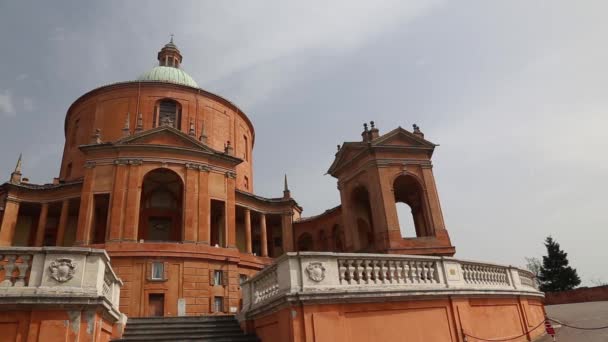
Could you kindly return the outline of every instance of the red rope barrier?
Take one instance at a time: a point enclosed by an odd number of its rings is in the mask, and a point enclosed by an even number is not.
[[[545,322],[545,320],[542,320],[539,324],[530,330],[523,333],[523,334],[516,336],[507,338],[493,339],[486,339],[478,337],[468,334],[463,331],[464,341],[466,342],[468,341],[467,337],[469,337],[475,339],[479,341],[494,342],[504,342],[509,341],[523,337],[537,329],[542,326]]]

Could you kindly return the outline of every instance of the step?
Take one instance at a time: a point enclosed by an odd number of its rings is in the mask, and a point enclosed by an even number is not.
[[[153,341],[157,342],[164,341],[197,341],[220,342],[259,342],[259,339],[254,335],[244,335],[242,333],[238,334],[209,335],[185,336],[178,336],[170,334],[168,335],[144,336],[125,337],[112,341],[115,342],[142,341]]]
[[[173,329],[204,328],[235,328],[240,329],[240,325],[236,322],[208,322],[186,323],[174,323],[158,322],[154,324],[131,323],[130,320],[127,324],[127,329],[147,329],[145,330],[164,329],[166,328]]]
[[[217,322],[232,321],[236,321],[236,317],[229,315],[222,315],[220,316],[192,316],[170,317],[140,317],[128,318],[127,324],[132,323],[155,324],[161,321],[164,323],[177,323],[206,322]]]
[[[146,336],[160,334],[173,334],[177,335],[192,334],[190,335],[199,334],[207,334],[230,333],[238,333],[243,334],[242,330],[238,327],[232,327],[228,328],[201,328],[179,329],[146,329],[138,330],[126,329],[123,336]]]

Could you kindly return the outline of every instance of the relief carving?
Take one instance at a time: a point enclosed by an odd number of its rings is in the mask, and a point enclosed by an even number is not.
[[[306,268],[306,272],[309,279],[316,282],[321,282],[325,277],[325,268],[321,262],[314,262],[309,264]]]
[[[49,265],[49,269],[51,273],[51,278],[61,283],[65,282],[73,278],[74,272],[75,274],[76,265],[71,259],[67,258],[59,258],[54,261]]]

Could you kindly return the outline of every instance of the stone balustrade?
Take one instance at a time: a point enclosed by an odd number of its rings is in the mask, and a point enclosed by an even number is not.
[[[100,249],[65,247],[0,247],[0,304],[14,304],[40,306],[49,305],[66,307],[72,305],[80,306],[85,305],[101,305],[105,307],[108,313],[116,319],[120,318],[119,305],[120,289],[122,282],[116,275],[110,265],[110,260],[106,252]]]
[[[243,284],[243,314],[268,309],[285,301],[340,301],[363,300],[381,297],[385,300],[391,297],[467,295],[481,296],[486,295],[523,295],[537,297],[544,297],[538,290],[536,281],[532,273],[510,266],[483,263],[446,257],[375,254],[334,253],[318,252],[286,253],[276,260],[274,264],[263,270]]]

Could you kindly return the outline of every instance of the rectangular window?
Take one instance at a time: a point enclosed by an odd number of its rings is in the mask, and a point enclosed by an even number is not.
[[[215,270],[213,273],[213,285],[215,285],[219,286],[223,285],[223,271],[219,270]]]
[[[239,277],[239,285],[241,285],[246,281],[248,280],[248,276],[243,274],[240,274]]]
[[[151,279],[154,280],[164,280],[164,263],[162,262],[154,262],[152,263],[151,272]]]
[[[220,296],[216,296],[215,298],[214,296],[214,312],[223,312],[224,310],[224,298]]]
[[[244,176],[244,185],[245,189],[249,190],[249,178],[246,176]]]

